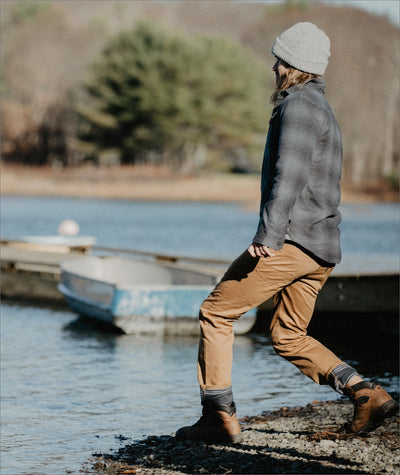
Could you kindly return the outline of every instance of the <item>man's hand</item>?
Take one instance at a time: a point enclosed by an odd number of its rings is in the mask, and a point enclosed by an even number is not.
[[[267,256],[271,257],[275,256],[275,255],[272,250],[268,247],[258,243],[254,242],[248,247],[248,251],[252,257],[256,258],[257,257],[263,257]]]

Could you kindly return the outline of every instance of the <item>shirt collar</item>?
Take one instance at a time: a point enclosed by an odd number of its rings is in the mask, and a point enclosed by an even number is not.
[[[310,88],[318,90],[323,94],[325,94],[326,86],[325,82],[322,78],[318,77],[319,78],[312,78],[308,80],[301,86],[297,85],[292,86],[285,90],[280,92],[277,97],[276,106],[280,106],[279,105],[285,97],[301,89],[308,89]]]
[[[326,86],[325,82],[322,78],[318,77],[319,78],[312,78],[308,80],[302,85],[301,86],[297,85],[291,87],[284,91],[283,92],[285,98],[285,96],[297,91],[300,89],[305,89],[311,88],[319,90],[320,92],[324,94],[326,89]]]

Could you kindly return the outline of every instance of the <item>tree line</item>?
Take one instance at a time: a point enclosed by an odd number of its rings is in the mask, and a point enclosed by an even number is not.
[[[234,2],[176,2],[128,1],[94,2],[11,1],[1,2],[1,117],[1,159],[27,164],[60,167],[78,165],[88,160],[103,165],[150,163],[167,164],[178,170],[256,170],[260,166],[270,112],[269,96],[274,86],[270,48],[275,36],[297,21],[312,21],[325,30],[332,40],[332,54],[326,75],[328,98],[333,107],[344,136],[344,182],[360,187],[379,179],[391,179],[396,185],[400,145],[399,128],[398,29],[383,18],[349,7],[334,7],[315,2],[286,2],[271,5]]]

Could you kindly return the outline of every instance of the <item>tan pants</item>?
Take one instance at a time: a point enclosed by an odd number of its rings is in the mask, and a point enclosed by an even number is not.
[[[246,251],[233,262],[222,279],[202,305],[200,311],[200,320],[201,332],[198,363],[198,379],[202,389],[220,389],[229,387],[231,383],[233,332],[233,322],[250,309],[259,305],[274,296],[274,312],[270,327],[272,344],[277,353],[294,364],[305,374],[320,384],[326,384],[331,370],[343,362],[319,342],[306,334],[312,316],[317,295],[331,273],[332,268],[321,266],[314,260],[295,246],[286,243],[281,250],[275,252],[275,257],[254,258]]]

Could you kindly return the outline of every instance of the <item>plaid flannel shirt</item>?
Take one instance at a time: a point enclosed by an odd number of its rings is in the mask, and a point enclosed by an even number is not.
[[[342,140],[340,130],[333,113],[325,97],[325,83],[320,77],[309,81],[302,86],[295,86],[284,91],[278,105],[274,108],[271,119],[264,154],[262,170],[260,216],[257,232],[253,241],[278,250],[283,246],[285,240],[290,240],[300,245],[317,257],[331,264],[339,263],[341,258],[339,224],[342,218],[338,209],[340,201],[340,182],[342,163]]]

